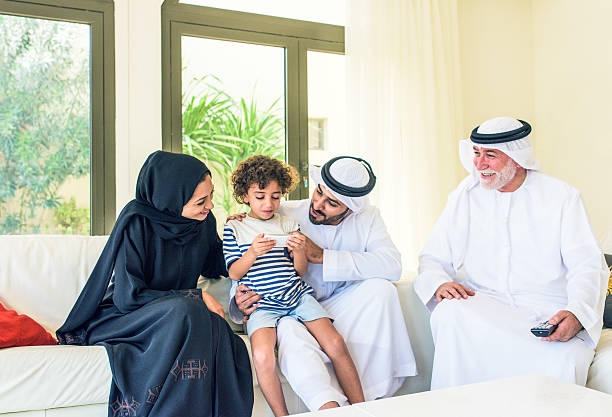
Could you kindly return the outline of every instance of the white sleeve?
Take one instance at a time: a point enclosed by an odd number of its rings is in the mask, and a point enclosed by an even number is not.
[[[602,254],[592,230],[579,193],[577,191],[564,205],[562,217],[561,232],[561,254],[564,264],[567,269],[567,285],[568,303],[566,309],[574,314],[583,326],[595,346],[598,342],[601,333],[608,274]]]
[[[292,223],[289,232],[289,234],[294,231],[301,231],[301,226],[296,220],[292,218]]]
[[[374,278],[380,278],[396,282],[401,276],[402,267],[401,262],[401,255],[392,241],[387,231],[379,211],[375,208],[369,227],[365,251],[354,252],[343,250],[336,250],[324,249],[323,260],[323,281],[327,282],[336,281],[350,281]]]
[[[243,316],[242,312],[239,310],[235,301],[235,297],[236,289],[237,285],[238,285],[236,281],[233,281],[229,293],[229,316],[232,321],[237,324],[242,324]]]
[[[425,305],[431,312],[437,303],[433,295],[440,285],[452,281],[455,276],[454,269],[452,263],[452,255],[451,244],[449,236],[452,214],[455,206],[452,202],[454,198],[452,194],[448,202],[436,224],[426,244],[419,257],[419,274],[414,283],[414,288],[416,293]]]

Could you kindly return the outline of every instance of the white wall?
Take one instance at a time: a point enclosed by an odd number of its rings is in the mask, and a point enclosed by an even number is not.
[[[117,216],[126,203],[133,198],[138,172],[148,154],[161,148],[161,8],[162,0],[115,0],[116,114],[116,164]]]

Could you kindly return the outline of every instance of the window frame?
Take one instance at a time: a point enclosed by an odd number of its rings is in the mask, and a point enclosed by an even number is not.
[[[285,47],[285,102],[286,107],[285,122],[287,162],[296,168],[302,177],[299,185],[289,197],[296,199],[309,197],[307,182],[308,178],[308,146],[307,51],[312,50],[320,52],[345,54],[345,38],[343,26],[297,20],[181,3],[177,0],[165,0],[162,7],[162,149],[182,153],[182,71],[181,36],[195,36],[221,40],[281,47]]]
[[[90,119],[91,125],[90,138],[90,235],[110,234],[115,221],[115,188],[115,119],[114,4],[112,0],[0,0],[0,14],[88,24],[91,29],[90,60]]]

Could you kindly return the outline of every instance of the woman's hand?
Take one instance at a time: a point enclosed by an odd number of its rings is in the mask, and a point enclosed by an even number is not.
[[[210,311],[219,315],[223,318],[225,318],[225,314],[222,305],[212,296],[208,293],[204,291],[202,291],[202,298],[208,309]]]

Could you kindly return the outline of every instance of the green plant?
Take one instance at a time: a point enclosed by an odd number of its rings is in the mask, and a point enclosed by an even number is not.
[[[59,187],[70,175],[76,178],[87,174],[89,170],[89,68],[88,51],[77,50],[71,39],[77,32],[86,34],[88,29],[84,25],[15,16],[0,15],[0,113],[0,233],[27,233],[38,232],[41,225],[35,222],[42,217],[45,211],[59,207],[62,199],[56,194]]]
[[[59,232],[66,234],[74,234],[89,235],[89,210],[86,208],[78,208],[74,197],[71,197],[69,201],[60,204],[54,212],[53,220]]]
[[[215,195],[215,203],[224,209],[226,213],[236,213],[244,208],[233,199],[230,182],[231,174],[239,162],[252,155],[263,154],[280,159],[284,159],[284,120],[277,115],[278,98],[268,109],[260,110],[254,98],[248,101],[243,98],[236,100],[215,84],[221,84],[217,77],[206,76],[193,82],[205,89],[198,97],[187,92],[183,96],[183,152],[197,157],[207,163],[214,175],[218,175],[222,190]]]

